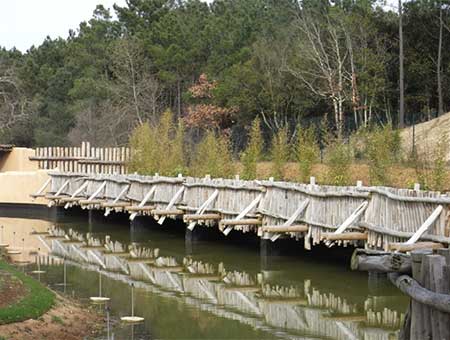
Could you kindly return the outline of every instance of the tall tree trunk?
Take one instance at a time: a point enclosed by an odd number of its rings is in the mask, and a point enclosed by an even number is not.
[[[437,72],[437,78],[438,100],[438,116],[441,116],[444,112],[444,108],[442,90],[442,57],[443,23],[443,19],[442,2],[439,2],[439,17],[440,21],[439,26],[439,38],[438,49]]]
[[[399,108],[399,127],[402,128],[404,127],[405,114],[404,107],[404,62],[403,39],[403,27],[402,0],[398,0],[399,20],[399,76],[399,89],[400,93]]]
[[[179,78],[177,81],[177,110],[178,118],[182,117],[181,116],[181,82]]]

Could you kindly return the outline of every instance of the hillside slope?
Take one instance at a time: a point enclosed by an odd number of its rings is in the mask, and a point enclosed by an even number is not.
[[[429,153],[436,147],[442,136],[448,135],[450,143],[450,112],[439,117],[423,123],[417,124],[415,127],[415,143],[419,153]],[[412,149],[413,133],[413,126],[401,130],[402,145],[403,149],[406,153],[410,153]],[[450,162],[450,144],[449,146],[446,160]]]

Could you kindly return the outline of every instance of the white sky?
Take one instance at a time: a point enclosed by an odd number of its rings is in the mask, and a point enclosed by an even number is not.
[[[90,19],[97,4],[102,4],[106,8],[110,8],[113,13],[112,5],[116,3],[120,5],[125,5],[125,0],[0,0],[0,47],[5,47],[9,49],[15,46],[18,49],[24,52],[33,45],[40,45],[48,35],[52,38],[62,37],[66,38],[70,29],[77,29],[81,21],[86,21]]]
[[[80,22],[89,20],[97,4],[103,4],[105,8],[110,8],[113,14],[112,4],[116,3],[122,6],[125,5],[125,0],[0,0],[0,47],[5,47],[8,49],[15,47],[24,52],[33,45],[39,46],[47,36],[54,38],[60,37],[66,38],[70,29],[77,29]],[[387,0],[388,3],[395,4],[397,0]]]

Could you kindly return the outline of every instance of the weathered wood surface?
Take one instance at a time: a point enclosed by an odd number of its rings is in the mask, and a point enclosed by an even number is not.
[[[389,244],[389,250],[393,251],[404,252],[409,252],[414,250],[423,249],[435,249],[444,248],[444,245],[440,243],[430,242],[418,242],[413,244],[399,243],[393,243]]]
[[[40,147],[36,148],[35,156],[29,157],[30,160],[38,162],[38,168],[47,170],[58,169],[65,172],[70,172],[91,173],[96,174],[100,173],[111,174],[123,174],[127,172],[127,164],[130,160],[131,152],[129,148],[123,147],[106,147],[101,148],[93,147],[87,142],[83,142],[81,147]]]
[[[450,249],[446,248],[433,255],[432,249],[424,249],[413,251],[410,256],[398,253],[387,253],[363,250],[356,250],[352,257],[351,268],[358,270],[387,272],[390,280],[394,285],[411,298],[411,302],[403,328],[399,338],[403,340],[422,339],[450,339],[450,268],[448,260],[450,259]]]
[[[382,272],[387,272],[385,273],[393,272],[409,274],[412,272],[412,263],[411,256],[406,254],[385,252],[362,249],[356,249],[353,254],[351,260],[351,270]]]

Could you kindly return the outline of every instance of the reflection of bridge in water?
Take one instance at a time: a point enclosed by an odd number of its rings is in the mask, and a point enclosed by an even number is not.
[[[158,248],[143,247],[136,244],[125,245],[108,237],[101,239],[71,230],[67,232],[53,227],[48,235],[40,233],[35,235],[53,254],[67,259],[90,269],[102,268],[102,272],[111,278],[129,283],[134,282],[136,286],[166,297],[182,297],[183,301],[200,309],[228,319],[237,320],[254,328],[271,333],[278,337],[291,338],[306,334],[311,337],[320,337],[336,339],[391,339],[396,338],[404,316],[400,312],[386,307],[387,297],[352,297],[351,292],[342,294],[315,287],[314,274],[311,279],[305,279],[299,284],[280,284],[266,271],[251,274],[247,272],[228,270],[222,263],[212,264],[188,256],[179,261],[174,256],[164,256]]]

